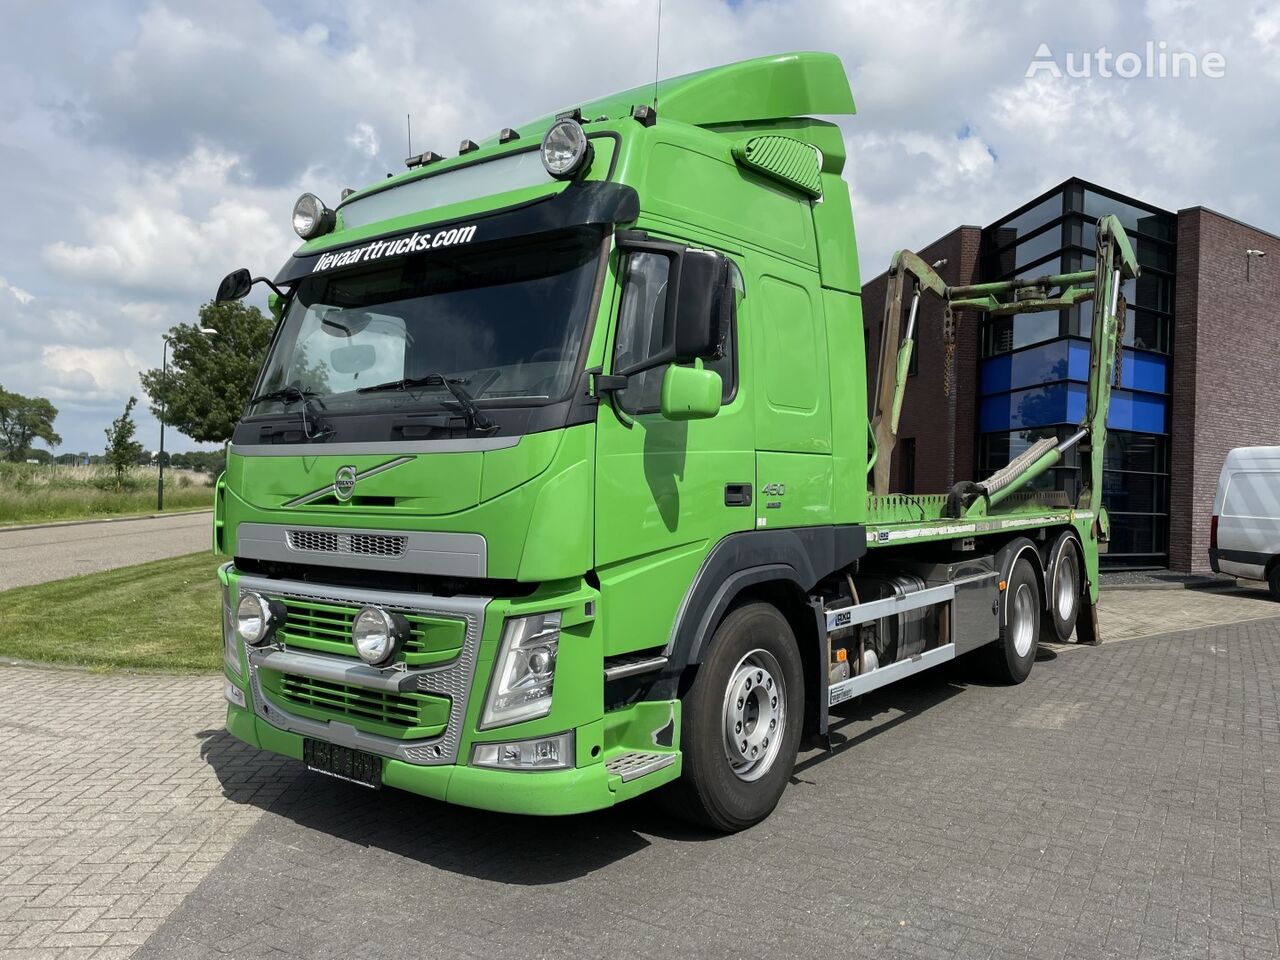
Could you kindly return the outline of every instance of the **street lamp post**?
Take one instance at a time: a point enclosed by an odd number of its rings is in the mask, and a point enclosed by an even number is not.
[[[167,350],[172,337],[163,335],[162,360],[160,427],[160,437],[158,459],[157,512],[163,512],[165,452],[164,447],[167,385]],[[216,333],[215,329],[207,327],[198,328],[199,333],[206,336],[210,336]]]

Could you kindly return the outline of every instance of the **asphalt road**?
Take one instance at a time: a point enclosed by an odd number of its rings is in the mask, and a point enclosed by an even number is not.
[[[192,553],[211,547],[211,514],[206,511],[153,519],[126,519],[24,529],[18,528],[0,531],[0,590]]]

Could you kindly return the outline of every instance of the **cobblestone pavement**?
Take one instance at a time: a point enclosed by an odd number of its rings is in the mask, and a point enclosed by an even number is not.
[[[225,714],[219,677],[98,676],[76,671],[0,667],[0,958],[129,957],[262,815],[262,807],[281,793],[284,762],[259,754],[213,768],[205,758],[211,741],[220,743]]]
[[[110,677],[20,668],[0,669],[0,957],[245,957],[818,956],[943,958],[1266,957],[1280,956],[1280,831],[1280,617],[1046,653],[1026,683],[1014,688],[987,685],[966,659],[840,708],[834,752],[806,754],[775,816],[741,836],[714,837],[688,830],[643,801],[586,817],[539,819],[491,815],[310,776],[221,733],[217,679]]]

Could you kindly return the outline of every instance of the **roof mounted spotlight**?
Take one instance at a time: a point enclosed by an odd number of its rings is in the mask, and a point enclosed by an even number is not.
[[[335,212],[327,207],[319,198],[310,193],[304,193],[296,202],[293,210],[292,221],[295,232],[305,241],[332,231],[336,221]]]
[[[346,187],[341,192],[341,200],[345,201],[349,196],[356,192],[354,188]]]
[[[432,151],[427,151],[423,153],[406,159],[405,164],[407,168],[412,169],[421,166],[425,166],[439,161],[445,158]]]
[[[461,155],[469,153],[479,149],[479,147],[477,143],[469,139],[463,139],[460,144],[459,149],[459,155]]]
[[[556,114],[556,120],[570,119],[582,124],[583,118],[581,108],[573,108],[573,109]]]
[[[504,144],[517,139],[521,136],[518,131],[512,128],[503,128],[498,136],[499,143]]]
[[[632,118],[638,121],[642,126],[649,127],[653,126],[657,119],[656,109],[652,106],[648,104],[640,104],[634,106],[631,114]]]
[[[541,149],[542,161],[547,172],[555,178],[565,180],[570,179],[589,168],[593,151],[579,121],[571,115],[562,115],[548,129],[542,140]]]

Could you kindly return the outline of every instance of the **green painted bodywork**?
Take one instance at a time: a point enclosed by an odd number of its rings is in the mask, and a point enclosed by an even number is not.
[[[286,505],[331,483],[339,466],[367,470],[400,455],[383,446],[367,455],[248,455],[232,446],[216,495],[214,548],[234,558],[240,523],[482,534],[487,543],[487,580],[519,586],[488,602],[457,765],[432,767],[384,759],[385,783],[451,802],[520,813],[568,813],[605,807],[679,776],[679,701],[643,701],[604,711],[604,658],[665,647],[694,577],[714,546],[730,535],[756,529],[865,524],[871,548],[910,530],[923,541],[975,534],[931,530],[941,519],[941,504],[927,497],[900,503],[868,498],[867,375],[856,246],[839,127],[811,116],[852,114],[854,105],[840,60],[828,54],[790,54],[736,64],[658,83],[656,124],[632,119],[633,106],[653,103],[653,86],[578,104],[596,154],[585,179],[626,183],[639,195],[639,217],[622,227],[646,231],[651,237],[721,251],[737,264],[746,291],[738,310],[736,384],[713,417],[669,420],[659,412],[623,416],[603,401],[593,422],[522,436],[512,447],[464,452],[404,453],[409,462],[361,480],[353,501]],[[565,612],[550,715],[483,732],[478,723],[505,618],[552,610]],[[299,255],[328,250],[372,237],[496,211],[558,193],[565,183],[547,182],[345,230],[340,206],[336,231],[302,245]],[[557,772],[502,772],[468,765],[475,744],[569,732],[576,733],[576,768]],[[520,138],[502,145],[491,137],[479,150],[375,183],[348,200],[535,146],[554,116],[516,126]],[[610,250],[586,354],[586,366],[610,373],[619,301],[620,253]],[[248,743],[299,758],[303,741],[232,704],[227,729]],[[605,762],[633,750],[675,754],[675,763],[628,783],[606,771]],[[1002,517],[1086,528],[1091,519],[1063,508],[1014,503]],[[458,633],[447,623],[423,623],[419,663],[454,655]],[[296,646],[339,654],[342,631],[325,634],[324,623]],[[750,508],[726,507],[725,486],[743,483],[755,492]],[[438,704],[422,701],[421,730],[443,723]],[[251,699],[242,650],[239,671],[227,670],[227,678]],[[1096,582],[1096,556],[1086,551],[1090,580]],[[385,732],[376,718],[360,722],[370,732]],[[222,574],[233,596],[239,573]]]

